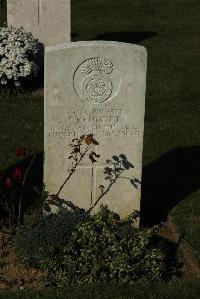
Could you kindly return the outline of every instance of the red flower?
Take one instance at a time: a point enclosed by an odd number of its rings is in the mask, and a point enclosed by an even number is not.
[[[11,179],[8,177],[5,182],[5,186],[7,187],[11,187],[12,185]]]
[[[18,146],[16,148],[16,156],[20,157],[21,156],[25,156],[26,154],[26,149],[24,147]]]
[[[12,175],[13,175],[13,177],[20,179],[21,179],[22,175],[22,170],[18,168],[15,168]]]

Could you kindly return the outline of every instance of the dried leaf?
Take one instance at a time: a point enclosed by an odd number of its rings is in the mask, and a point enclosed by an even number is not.
[[[84,139],[86,144],[88,145],[92,144],[92,137],[88,135],[88,137],[87,135],[85,139]]]

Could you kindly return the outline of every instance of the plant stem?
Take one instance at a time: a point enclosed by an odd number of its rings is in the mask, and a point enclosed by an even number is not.
[[[19,205],[18,220],[18,225],[22,223],[22,206],[23,198],[21,195],[19,201]]]
[[[115,177],[112,182],[111,180],[110,183],[105,191],[101,193],[101,194],[97,199],[93,205],[85,212],[88,214],[89,214],[97,204],[105,195],[106,194],[107,194],[114,183],[116,183],[117,179],[119,179],[121,174],[125,171],[124,170],[122,171],[121,172],[117,174],[118,173],[115,173]]]
[[[73,168],[69,170],[71,171],[70,172],[68,176],[63,183],[56,194],[54,195],[59,196],[60,193],[67,182],[73,174],[75,171],[77,167],[80,163],[86,154],[90,147],[91,146],[87,146],[87,147],[83,154],[80,153],[81,155],[80,159],[77,161],[76,162]]]
[[[91,201],[90,205],[92,205],[93,201],[93,183],[94,171],[93,166],[92,164],[92,168],[91,179]]]

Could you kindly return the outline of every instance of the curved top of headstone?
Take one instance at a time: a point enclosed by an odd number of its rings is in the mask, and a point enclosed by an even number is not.
[[[79,41],[75,42],[72,42],[59,44],[51,46],[47,46],[45,49],[46,52],[55,51],[61,49],[73,48],[82,47],[118,47],[123,48],[121,47],[131,48],[139,51],[143,51],[146,56],[147,54],[147,52],[145,47],[139,45],[121,42],[115,41]]]

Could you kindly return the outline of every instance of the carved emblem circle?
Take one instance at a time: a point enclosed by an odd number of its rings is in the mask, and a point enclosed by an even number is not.
[[[113,91],[113,87],[111,79],[109,75],[113,72],[114,67],[112,62],[104,58],[94,57],[96,58],[91,58],[85,61],[80,65],[79,65],[74,74],[74,87],[79,97],[88,102],[93,103],[102,103],[109,99]]]
[[[87,76],[82,83],[82,92],[84,96],[84,98],[88,100],[90,103],[90,101],[94,102],[101,103],[107,100],[110,96],[112,92],[112,83],[109,77],[103,76],[104,75],[100,75],[94,76],[96,75],[90,75],[92,76]]]

